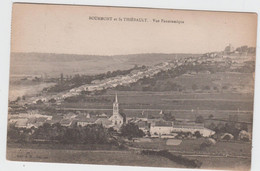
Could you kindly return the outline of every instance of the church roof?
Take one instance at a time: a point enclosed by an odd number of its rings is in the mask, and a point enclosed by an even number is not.
[[[110,119],[115,117],[116,116],[123,118],[124,118],[119,112],[118,115],[112,115],[110,118]]]

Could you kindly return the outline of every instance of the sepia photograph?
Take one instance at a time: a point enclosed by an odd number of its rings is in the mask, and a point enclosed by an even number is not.
[[[257,14],[246,12],[230,12],[145,8],[44,4],[14,3],[12,6],[11,43],[9,83],[7,132],[6,159],[10,161],[57,163],[64,163],[175,168],[228,170],[249,171],[251,167],[254,103],[254,93],[257,29]]]

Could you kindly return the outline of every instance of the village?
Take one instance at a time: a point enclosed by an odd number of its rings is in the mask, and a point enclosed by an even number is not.
[[[102,125],[103,127],[108,129],[111,128],[120,133],[120,128],[124,125],[131,123],[137,125],[139,129],[143,132],[146,138],[163,138],[167,139],[178,138],[183,138],[214,137],[215,131],[205,127],[204,121],[197,121],[186,119],[175,118],[171,120],[163,118],[165,114],[162,109],[157,115],[149,115],[149,112],[143,112],[135,117],[128,117],[124,114],[120,114],[119,105],[119,101],[116,93],[112,111],[112,115],[105,113],[92,114],[80,111],[68,111],[64,113],[56,113],[58,114],[53,116],[41,114],[38,110],[31,110],[24,113],[15,114],[15,112],[9,116],[8,123],[18,128],[33,129],[38,128],[46,123],[51,125],[59,123],[62,126],[70,128],[75,126],[84,127],[90,125]],[[242,130],[239,134],[239,139],[244,139],[251,140],[251,134],[247,130]],[[227,133],[221,134],[221,139],[227,139],[229,140],[234,139],[234,135]]]

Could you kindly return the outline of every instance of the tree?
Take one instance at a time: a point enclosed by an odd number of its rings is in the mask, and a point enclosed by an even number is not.
[[[251,53],[255,54],[256,52],[256,48],[254,47],[249,47],[248,49],[248,53]]]
[[[196,117],[196,118],[195,122],[198,123],[204,123],[204,119],[203,116],[199,115],[201,116]]]
[[[228,86],[223,86],[222,88],[223,90],[227,90],[228,88]]]
[[[171,114],[171,112],[167,113],[164,113],[163,115],[163,119],[166,121],[175,121],[175,116]]]
[[[109,127],[111,128],[108,128],[108,133],[113,135],[114,134],[118,133],[117,132],[113,127]]]
[[[208,118],[210,119],[213,119],[214,117],[214,115],[212,114],[211,115],[210,114]]]
[[[239,47],[235,49],[237,50],[235,51],[238,51],[240,54],[242,52],[241,47]]]
[[[206,85],[208,86],[204,86],[203,89],[204,90],[210,90],[210,86]]]
[[[226,52],[230,52],[231,51],[231,47],[230,46],[226,46],[224,51]]]
[[[119,113],[123,118],[123,123],[126,123],[126,115],[123,109],[119,109]]]
[[[214,130],[215,132],[216,128],[216,126],[213,121],[208,127],[210,130]]]
[[[226,128],[224,124],[221,122],[219,122],[216,127],[214,131],[217,133],[225,133],[226,132]]]
[[[9,125],[7,131],[7,140],[10,141],[15,141],[19,138],[20,134],[19,130],[16,126],[15,128],[15,125]]]
[[[248,50],[248,46],[244,45],[245,46],[241,46],[241,51],[243,52],[247,52]]]
[[[21,99],[22,98],[18,96],[16,100],[16,102],[20,101]]]
[[[55,103],[57,101],[53,98],[48,101],[51,103]]]
[[[202,136],[200,132],[198,131],[197,130],[194,134],[195,137],[197,138],[201,138]]]
[[[143,137],[145,135],[143,131],[139,129],[139,128],[136,124],[132,123],[128,123],[128,124],[122,126],[121,129],[121,135],[129,138],[130,139],[134,137]]]
[[[38,105],[43,104],[43,101],[39,99],[39,100],[36,101],[37,106]]]
[[[240,128],[242,130],[248,131],[248,127],[246,123],[241,123]]]

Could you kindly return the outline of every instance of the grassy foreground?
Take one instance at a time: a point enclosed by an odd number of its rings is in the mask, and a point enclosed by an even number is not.
[[[113,151],[109,150],[98,150],[94,151],[80,150],[68,150],[64,149],[60,150],[52,149],[41,149],[19,148],[7,148],[7,159],[15,161],[26,161],[43,162],[66,163],[72,163],[91,164],[114,165],[140,166],[161,167],[175,167],[180,168],[185,166],[183,166],[175,163],[163,157],[153,156],[144,156],[132,151],[121,151],[117,150]]]

